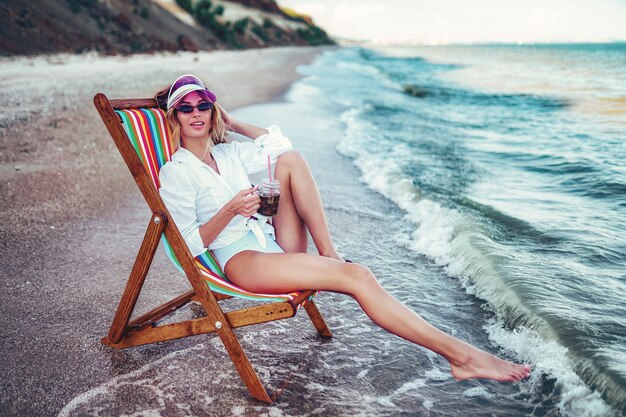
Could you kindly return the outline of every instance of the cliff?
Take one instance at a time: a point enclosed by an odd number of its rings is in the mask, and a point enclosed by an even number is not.
[[[284,11],[272,0],[239,0],[235,1],[211,0],[97,0],[5,0],[0,3],[0,55],[29,55],[60,52],[75,53],[94,51],[105,54],[125,54],[161,51],[231,49],[242,49],[275,46],[334,44],[333,40],[307,17]]]

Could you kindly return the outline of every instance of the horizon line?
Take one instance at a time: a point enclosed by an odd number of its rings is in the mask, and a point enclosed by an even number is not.
[[[355,44],[377,46],[498,46],[518,46],[541,45],[599,45],[626,44],[626,39],[607,40],[573,41],[556,40],[550,41],[477,41],[434,41],[400,40],[364,40],[336,37],[332,38],[341,45],[346,44]]]

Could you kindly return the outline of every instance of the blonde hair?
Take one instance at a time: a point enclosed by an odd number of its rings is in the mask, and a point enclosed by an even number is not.
[[[217,103],[213,103],[214,105],[211,116],[211,126],[209,132],[209,136],[213,146],[222,143],[226,143],[226,125],[222,117],[221,108]],[[166,113],[166,121],[170,129],[170,144],[173,153],[182,145],[181,139],[181,131],[180,124],[176,115],[177,110],[174,108],[170,108]],[[166,110],[167,104],[167,96],[170,88],[169,86],[155,94],[154,98],[160,108]]]

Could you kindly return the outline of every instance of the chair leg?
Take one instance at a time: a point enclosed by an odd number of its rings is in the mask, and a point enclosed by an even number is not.
[[[124,292],[121,299],[109,332],[108,337],[111,342],[116,343],[121,340],[126,329],[148,272],[159,243],[163,231],[167,222],[167,218],[161,213],[154,212],[147,229]]]
[[[324,319],[322,315],[313,300],[309,300],[303,305],[312,322],[317,331],[320,336],[329,338],[333,336]]]
[[[228,324],[223,324],[221,330],[219,328],[217,332],[243,381],[253,398],[268,404],[272,403],[271,399],[261,382],[256,372],[252,366],[233,330]]]

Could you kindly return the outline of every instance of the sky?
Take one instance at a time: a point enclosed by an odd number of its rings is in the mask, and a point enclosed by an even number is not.
[[[356,40],[365,40],[383,43],[424,43],[429,44],[494,42],[511,43],[556,42],[591,42],[626,41],[626,0],[398,0],[308,0],[278,0],[279,5],[291,8],[301,13],[310,15],[316,23],[333,36]]]

